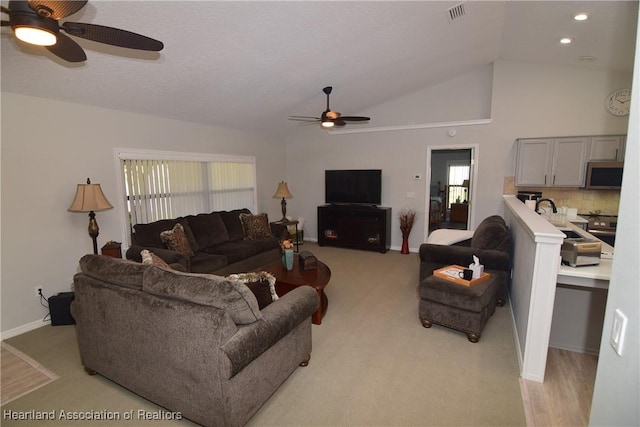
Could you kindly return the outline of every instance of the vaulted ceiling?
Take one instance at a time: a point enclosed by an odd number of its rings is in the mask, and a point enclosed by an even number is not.
[[[82,39],[76,39],[88,54],[86,63],[68,64],[43,49],[16,40],[7,26],[1,30],[1,90],[11,92],[225,127],[259,131],[282,131],[298,124],[287,120],[288,115],[319,116],[326,106],[322,87],[332,85],[331,107],[352,116],[376,105],[418,90],[500,59],[623,72],[632,71],[638,10],[638,1],[470,1],[463,3],[447,1],[334,1],[254,1],[91,1],[82,10],[64,20],[86,22],[130,30],[163,41],[166,47],[159,53],[144,52],[108,46]],[[557,40],[564,35],[575,39],[570,46],[561,46]],[[588,21],[573,21],[575,12],[588,12]]]

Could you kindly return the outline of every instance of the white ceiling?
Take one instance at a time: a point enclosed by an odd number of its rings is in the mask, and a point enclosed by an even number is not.
[[[450,23],[447,10],[461,2],[443,1],[340,1],[336,2],[292,1],[92,1],[79,12],[65,20],[98,24],[129,30],[163,41],[165,49],[157,54],[117,48],[76,38],[89,57],[82,65],[64,63],[42,48],[29,46],[15,40],[9,28],[1,29],[1,84],[4,91],[226,127],[259,131],[281,131],[298,124],[286,119],[290,115],[318,116],[325,108],[324,86],[332,85],[331,107],[347,115],[357,115],[366,109],[500,59],[625,72],[632,71],[638,1],[506,1],[467,1],[464,16]],[[591,18],[583,23],[572,20],[574,12],[588,12]],[[559,46],[558,37],[570,36],[576,40],[572,46]],[[579,56],[595,56],[595,62],[580,61]]]

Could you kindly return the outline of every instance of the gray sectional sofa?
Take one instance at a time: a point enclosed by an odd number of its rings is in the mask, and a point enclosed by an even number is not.
[[[157,221],[146,224],[135,224],[132,236],[132,244],[126,253],[126,258],[141,262],[141,251],[146,249],[160,257],[174,269],[188,272],[224,275],[251,271],[280,257],[279,239],[289,237],[285,226],[269,224],[265,214],[253,216],[247,208],[230,211],[219,211]],[[173,229],[178,223],[182,225],[192,253],[169,249],[161,237],[162,233]],[[248,234],[245,225],[248,220],[261,224],[268,229]]]
[[[308,363],[311,350],[311,316],[318,306],[318,295],[312,287],[300,286],[259,310],[257,301],[247,286],[218,276],[188,273],[101,255],[86,255],[80,261],[80,271],[74,278],[75,298],[71,306],[82,364],[89,373],[97,373],[180,416],[206,426],[242,426],[298,366]]]

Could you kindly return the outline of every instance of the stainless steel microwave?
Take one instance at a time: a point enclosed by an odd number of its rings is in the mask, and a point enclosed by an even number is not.
[[[623,170],[623,162],[619,161],[592,161],[587,163],[586,189],[621,189]]]

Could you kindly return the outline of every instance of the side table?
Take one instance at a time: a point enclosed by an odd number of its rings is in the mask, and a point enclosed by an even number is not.
[[[121,246],[121,242],[109,241],[101,248],[101,251],[102,255],[109,256],[116,258],[122,258]]]
[[[450,214],[450,221],[458,223],[467,223],[468,219],[468,204],[464,203],[451,203]]]
[[[294,225],[296,230],[294,242],[296,248],[295,252],[299,252],[299,232],[298,227],[299,221],[297,220],[292,220],[286,221],[281,220],[277,221],[271,223],[273,224],[283,225],[287,227],[293,225]]]

